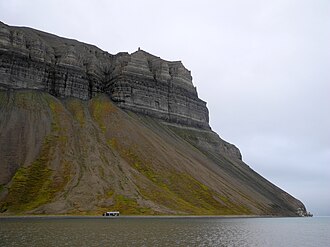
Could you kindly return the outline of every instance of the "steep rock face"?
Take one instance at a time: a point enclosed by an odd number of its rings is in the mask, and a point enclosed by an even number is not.
[[[189,71],[179,62],[169,62],[141,50],[131,54],[126,53],[110,54],[90,45],[27,28],[10,27],[0,22],[0,212],[16,213],[87,214],[97,214],[109,209],[118,210],[125,214],[231,214],[296,215],[297,208],[305,209],[303,204],[256,173],[242,161],[240,151],[233,145],[222,140],[208,125],[208,112],[205,102],[199,99]]]
[[[121,65],[117,65],[112,75],[111,79],[107,82],[106,91],[120,107],[156,117],[169,122],[202,128],[209,129],[208,122],[208,111],[206,107],[206,103],[198,98],[197,92],[192,83],[192,78],[190,72],[183,66],[181,62],[171,62],[165,61],[139,49],[138,51],[119,60]]]
[[[91,98],[93,94],[101,91],[102,87],[103,71],[106,71],[112,56],[93,46],[78,42],[74,40],[65,39],[46,33],[27,28],[22,28],[10,27],[0,22],[0,70],[1,80],[0,82],[3,87],[16,88],[27,88],[44,90],[55,96],[63,97],[70,96],[76,97],[82,99],[87,99]]]
[[[177,123],[206,129],[210,128],[208,124],[208,110],[205,102],[199,99],[195,88],[192,83],[192,78],[190,73],[181,62],[169,62],[140,50],[132,54],[120,53],[113,55],[103,51],[94,46],[27,28],[10,27],[0,22],[0,86],[7,88],[41,89],[57,97],[74,97],[85,100],[90,99],[98,93],[107,93],[120,107],[162,119],[169,122]]]

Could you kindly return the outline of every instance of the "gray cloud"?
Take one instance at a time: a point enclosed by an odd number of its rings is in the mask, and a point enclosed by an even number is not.
[[[285,190],[302,200],[311,211],[320,215],[330,215],[330,96],[330,2],[326,0],[309,1],[305,0],[251,1],[238,0],[234,1],[153,1],[149,0],[137,1],[104,1],[81,0],[71,1],[14,0],[10,1],[0,0],[1,20],[11,25],[20,25],[29,26],[62,36],[74,38],[97,46],[112,53],[123,51],[133,52],[139,47],[168,60],[182,60],[186,67],[192,71],[193,78],[201,98],[208,102],[212,128],[225,139],[237,145],[242,151],[244,160],[255,170]]]

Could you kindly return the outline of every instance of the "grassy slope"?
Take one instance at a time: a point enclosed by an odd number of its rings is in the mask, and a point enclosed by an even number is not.
[[[289,214],[299,203],[256,174],[240,161],[231,159],[200,143],[220,141],[211,133],[165,125],[156,120],[123,111],[114,105],[107,97],[102,95],[87,102],[75,99],[68,99],[61,101],[45,93],[29,91],[0,92],[0,107],[1,111],[0,130],[0,144],[10,143],[11,148],[21,151],[12,154],[10,159],[3,159],[0,169],[8,172],[1,177],[1,210],[11,213],[98,214],[106,210],[118,210],[125,214],[222,214]],[[8,149],[0,149],[0,156],[4,156]],[[18,144],[11,140],[24,136]],[[9,170],[13,163],[17,164],[17,169]],[[16,128],[7,128],[14,124]],[[38,133],[38,138],[33,137]]]

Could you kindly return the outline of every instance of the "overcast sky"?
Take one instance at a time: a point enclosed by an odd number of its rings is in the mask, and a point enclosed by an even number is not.
[[[193,81],[201,98],[206,101],[210,112],[210,125],[223,138],[240,148],[244,160],[252,168],[272,182],[304,202],[308,210],[317,215],[330,215],[330,0],[217,0],[186,0],[169,0],[165,1],[147,0],[73,0],[0,0],[0,20],[10,25],[27,26],[93,44],[113,55],[121,51],[134,52],[138,47],[167,60],[181,60],[186,67],[192,71]]]

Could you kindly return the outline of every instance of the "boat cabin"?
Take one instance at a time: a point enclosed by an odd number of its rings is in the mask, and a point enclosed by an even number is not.
[[[112,212],[107,212],[103,213],[103,216],[119,216],[120,215],[119,211],[110,211]]]

